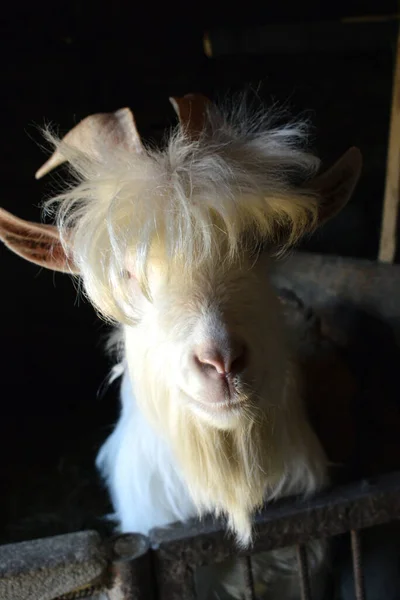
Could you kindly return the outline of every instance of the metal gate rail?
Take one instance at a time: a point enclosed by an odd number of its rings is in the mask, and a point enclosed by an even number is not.
[[[265,509],[256,519],[256,536],[251,554],[287,546],[303,545],[313,539],[330,537],[387,522],[400,517],[400,471],[386,475],[343,486],[337,486],[306,501],[290,498],[279,501]],[[172,529],[158,530],[151,532],[151,547],[156,556],[156,570],[159,580],[159,600],[195,600],[193,573],[197,567],[221,561],[244,553],[239,553],[232,539],[227,536],[223,526],[213,525],[211,520],[201,523],[194,521],[186,525],[179,525]]]
[[[156,598],[160,600],[195,600],[193,574],[196,568],[228,559],[235,556],[244,556],[287,546],[297,546],[303,598],[310,598],[306,555],[303,545],[313,539],[330,537],[351,531],[357,598],[363,599],[363,585],[358,533],[360,529],[388,522],[400,517],[400,471],[390,474],[340,487],[336,486],[308,500],[289,498],[278,501],[264,509],[255,519],[256,537],[250,554],[238,551],[232,538],[227,535],[223,522],[207,518],[201,522],[194,520],[186,524],[176,524],[169,528],[153,530],[148,538],[135,534],[128,534],[102,541],[96,532],[82,532],[22,543],[0,546],[0,599],[5,600],[53,600],[58,597],[75,598],[101,591],[111,600],[138,600]],[[254,598],[250,561],[245,559],[244,565],[247,570],[247,598]]]

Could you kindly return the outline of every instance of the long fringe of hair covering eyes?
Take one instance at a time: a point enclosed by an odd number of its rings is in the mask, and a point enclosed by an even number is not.
[[[47,129],[45,135],[55,148],[61,148],[69,163],[75,182],[67,189],[46,203],[45,210],[55,213],[63,242],[72,248],[74,259],[80,270],[86,292],[101,314],[108,319],[126,320],[126,273],[128,255],[134,274],[146,293],[146,267],[150,251],[155,242],[162,246],[167,262],[184,257],[185,277],[204,261],[235,260],[245,248],[250,249],[266,239],[280,254],[316,225],[318,200],[314,193],[299,185],[313,176],[319,168],[319,160],[305,149],[308,136],[307,123],[293,122],[280,127],[276,123],[280,114],[249,110],[245,101],[235,101],[230,107],[210,108],[207,129],[194,141],[180,125],[170,132],[161,151],[149,147],[139,154],[120,147],[104,148],[100,158],[95,159],[81,151],[68,147]]]

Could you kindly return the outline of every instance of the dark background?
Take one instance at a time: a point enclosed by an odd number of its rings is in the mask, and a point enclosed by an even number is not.
[[[102,4],[75,0],[54,3],[47,0],[37,3],[2,6],[0,37],[1,55],[1,206],[26,219],[39,220],[39,203],[52,192],[54,177],[36,183],[32,175],[45,159],[37,126],[53,121],[63,133],[88,114],[131,106],[143,137],[157,139],[174,118],[167,96],[199,91],[213,97],[252,86],[266,102],[280,101],[289,105],[294,115],[306,111],[315,125],[314,146],[327,165],[353,144],[360,147],[364,156],[364,174],[354,198],[339,217],[304,246],[309,250],[372,259],[377,257],[389,123],[393,64],[397,21],[349,20],[345,18],[395,14],[397,2],[361,0],[331,3],[315,1],[267,3],[243,2],[232,5],[215,2],[147,4],[119,0]],[[1,393],[0,444],[1,454],[0,541],[34,537],[39,529],[27,526],[28,515],[64,511],[64,523],[57,523],[57,517],[44,531],[51,533],[86,526],[85,522],[66,523],[65,511],[73,512],[81,501],[83,484],[75,464],[65,457],[75,456],[80,468],[86,464],[89,473],[99,441],[105,438],[117,414],[115,386],[101,398],[96,395],[110,367],[102,349],[106,330],[87,303],[79,299],[69,277],[48,272],[27,263],[0,246],[2,319],[1,336]],[[207,57],[202,46],[205,31],[212,43],[213,57]],[[59,481],[54,490],[49,482]]]

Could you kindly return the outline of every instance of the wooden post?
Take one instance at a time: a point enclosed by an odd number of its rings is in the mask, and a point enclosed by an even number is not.
[[[399,213],[400,189],[400,28],[397,37],[397,41],[395,65],[393,79],[392,101],[387,162],[385,187],[379,251],[378,261],[393,263],[396,251],[397,228]]]

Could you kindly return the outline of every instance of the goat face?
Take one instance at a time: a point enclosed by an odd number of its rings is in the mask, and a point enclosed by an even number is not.
[[[141,293],[137,282],[132,276],[129,283],[137,317],[135,325],[127,330],[126,343],[132,366],[134,381],[143,380],[143,385],[148,385],[149,377],[160,390],[168,390],[169,397],[197,417],[219,428],[231,428],[257,410],[261,399],[276,398],[275,388],[283,386],[285,366],[285,341],[278,302],[268,278],[268,263],[266,255],[256,258],[248,254],[235,261],[206,261],[197,267],[196,271],[185,276],[185,266],[178,261],[171,268],[162,260],[150,259],[148,280],[149,298]],[[155,393],[155,402],[160,401],[159,393]],[[160,411],[161,407],[153,406],[153,411]]]
[[[131,112],[125,108],[111,114],[96,114],[79,123],[61,142],[55,141],[57,150],[37,174],[38,178],[62,162],[69,161],[80,183],[58,197],[58,228],[26,223],[1,210],[0,235],[7,245],[27,259],[51,268],[80,274],[89,298],[104,316],[127,323],[126,341],[136,385],[152,382],[199,418],[220,428],[231,428],[268,398],[274,398],[285,377],[285,345],[278,304],[267,278],[267,258],[256,250],[266,241],[284,248],[337,212],[347,202],[358,180],[361,164],[359,152],[352,148],[330,171],[314,178],[319,161],[301,148],[303,126],[271,127],[271,118],[251,119],[239,108],[230,120],[200,95],[172,99],[180,120],[180,127],[170,138],[164,150],[159,152],[143,148]],[[155,400],[153,412],[162,410]]]

